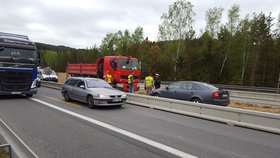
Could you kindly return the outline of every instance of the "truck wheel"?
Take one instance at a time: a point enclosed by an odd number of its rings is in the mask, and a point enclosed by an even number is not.
[[[65,91],[64,96],[65,101],[68,102],[71,100],[67,91]]]
[[[87,104],[90,109],[93,109],[94,107],[94,100],[92,96],[90,94],[87,98]]]

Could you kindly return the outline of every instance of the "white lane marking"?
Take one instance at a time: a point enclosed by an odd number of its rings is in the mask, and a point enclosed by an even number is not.
[[[73,112],[56,106],[46,102],[40,100],[35,98],[29,98],[32,100],[40,103],[47,106],[55,109],[73,116],[77,117],[81,119],[92,123],[102,127],[113,131],[126,136],[134,139],[152,146],[162,150],[170,153],[177,156],[184,158],[197,158],[197,157],[192,155],[176,149],[165,145],[152,140],[141,136],[130,132],[119,128],[102,122]]]

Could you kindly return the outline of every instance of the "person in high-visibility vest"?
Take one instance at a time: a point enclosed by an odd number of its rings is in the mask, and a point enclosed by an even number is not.
[[[154,80],[151,73],[148,74],[150,75],[146,77],[144,83],[144,87],[146,91],[146,95],[150,95],[151,92],[153,88],[154,84]]]
[[[110,84],[112,84],[112,76],[108,70],[105,77],[105,81]]]
[[[128,76],[128,92],[130,93],[134,93],[134,82],[133,71],[131,71],[131,72]]]

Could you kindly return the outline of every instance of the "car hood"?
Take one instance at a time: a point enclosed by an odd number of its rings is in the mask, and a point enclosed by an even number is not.
[[[123,92],[116,89],[110,88],[88,88],[89,90],[97,94],[110,95],[123,95],[124,93]]]

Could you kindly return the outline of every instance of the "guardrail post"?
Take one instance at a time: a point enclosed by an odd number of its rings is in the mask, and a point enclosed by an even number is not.
[[[4,145],[0,145],[0,149],[3,148],[7,147],[8,148],[8,152],[9,158],[12,158],[12,149],[11,145],[7,144],[2,144]]]

